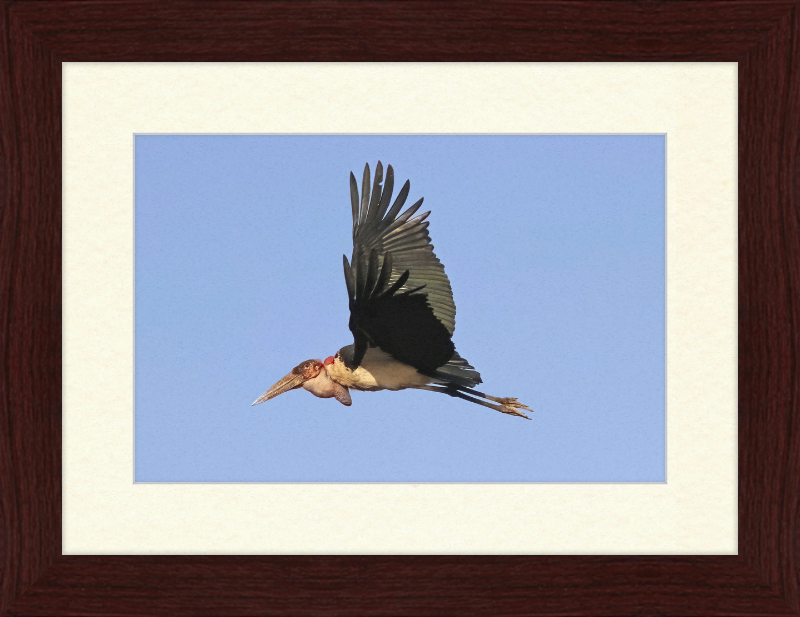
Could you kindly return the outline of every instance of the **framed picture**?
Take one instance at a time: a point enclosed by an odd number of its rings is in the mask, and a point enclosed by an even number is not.
[[[633,3],[497,5],[316,5],[313,14],[291,4],[181,5],[96,3],[88,4],[4,3],[3,36],[10,53],[3,65],[2,125],[12,127],[3,138],[4,193],[3,236],[14,240],[0,255],[3,321],[2,477],[3,493],[5,569],[0,614],[375,614],[485,613],[542,614],[691,614],[798,613],[797,574],[794,564],[797,458],[794,327],[798,311],[792,302],[794,263],[798,262],[796,160],[798,87],[793,49],[798,17],[797,3],[663,4],[653,7]],[[311,549],[268,555],[187,555],[61,554],[71,523],[62,528],[61,503],[81,496],[62,493],[62,438],[72,427],[62,425],[61,167],[62,147],[62,62],[221,61],[508,61],[519,62],[644,61],[739,62],[739,490],[738,555],[336,555],[315,555]],[[365,24],[363,38],[352,39],[353,15]],[[203,507],[225,507],[223,493]],[[473,36],[465,38],[463,27],[474,28]]]

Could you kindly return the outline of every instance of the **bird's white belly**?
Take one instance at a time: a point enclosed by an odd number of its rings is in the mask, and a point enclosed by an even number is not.
[[[361,390],[397,390],[432,383],[441,383],[439,380],[420,374],[417,370],[410,366],[396,360],[378,348],[368,349],[360,366],[353,371],[349,371],[340,360],[327,368],[335,380],[343,385]]]

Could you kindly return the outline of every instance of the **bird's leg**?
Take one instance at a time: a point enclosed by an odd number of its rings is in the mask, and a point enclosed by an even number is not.
[[[461,391],[493,401],[497,402],[504,406],[507,406],[516,409],[523,409],[530,412],[534,412],[528,406],[521,403],[515,398],[511,397],[495,397],[466,387],[453,384],[449,384],[449,387],[455,388]]]
[[[519,417],[529,419],[525,414],[518,410],[518,406],[527,409],[527,407],[515,401],[515,405],[507,404],[496,405],[486,401],[468,395],[461,391],[451,384],[446,386],[426,385],[415,386],[416,389],[420,389],[443,393],[451,396],[456,397],[493,409],[502,413]]]

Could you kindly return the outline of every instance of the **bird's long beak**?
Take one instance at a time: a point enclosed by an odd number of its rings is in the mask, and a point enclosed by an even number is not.
[[[306,379],[302,373],[291,372],[275,384],[255,401],[252,405],[256,405],[264,402],[294,388],[300,387],[306,380]]]

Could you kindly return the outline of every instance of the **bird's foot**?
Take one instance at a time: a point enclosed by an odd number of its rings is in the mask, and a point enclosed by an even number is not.
[[[534,411],[526,405],[519,402],[516,398],[510,397],[499,397],[487,396],[486,398],[499,403],[502,407],[501,412],[520,417],[530,419],[523,411],[532,412]]]

